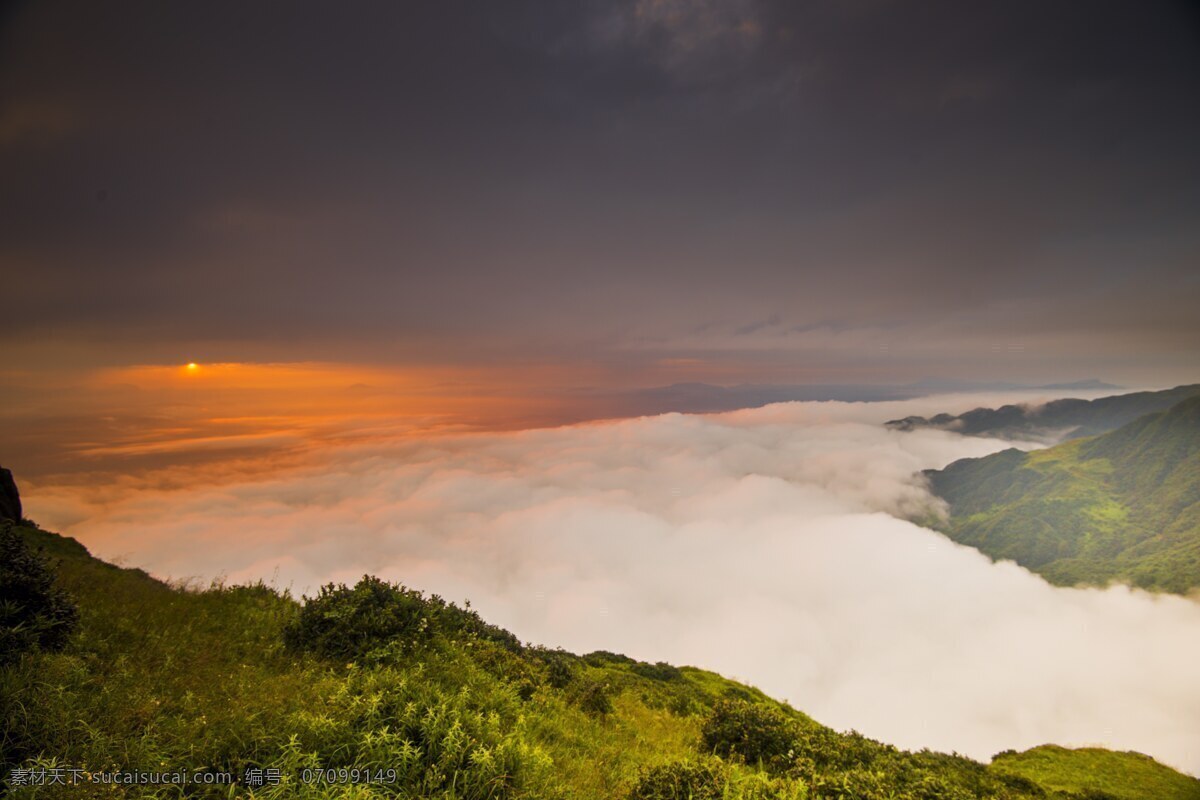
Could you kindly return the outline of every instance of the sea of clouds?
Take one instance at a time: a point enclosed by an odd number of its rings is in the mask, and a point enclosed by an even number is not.
[[[257,473],[209,465],[182,472],[116,480],[102,490],[43,486],[30,493],[30,513],[49,527],[76,536],[101,557],[116,557],[162,576],[218,576],[237,582],[263,578],[298,592],[371,573],[473,604],[483,615],[527,640],[581,652],[607,648],[645,660],[702,666],[748,681],[839,729],[851,728],[904,747],[955,750],[978,758],[1048,742],[1138,750],[1200,774],[1200,602],[1120,588],[1058,589],[1011,563],[998,563],[901,518],[937,508],[917,473],[962,457],[986,455],[1011,444],[931,430],[902,433],[882,428],[883,420],[1009,401],[1013,398],[947,397],[890,403],[790,403],[711,416],[669,415],[512,433],[475,434],[314,449],[301,465]]]

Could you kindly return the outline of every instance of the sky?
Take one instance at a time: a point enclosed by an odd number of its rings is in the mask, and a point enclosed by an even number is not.
[[[5,4],[0,22],[0,283],[10,323],[0,327],[0,384],[22,390],[55,384],[82,395],[109,371],[187,364],[298,365],[389,372],[399,381],[467,386],[461,397],[526,397],[703,382],[714,384],[895,384],[931,376],[1043,383],[1096,377],[1128,386],[1191,382],[1200,366],[1200,148],[1200,15],[1186,2],[891,2],[887,0],[590,0],[586,2],[280,3],[45,2]]]

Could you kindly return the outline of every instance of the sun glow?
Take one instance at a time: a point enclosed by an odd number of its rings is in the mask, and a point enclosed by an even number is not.
[[[458,432],[475,429],[514,429],[563,423],[562,401],[550,391],[557,383],[579,383],[578,379],[551,371],[534,369],[519,373],[448,367],[398,367],[317,362],[263,363],[213,361],[103,368],[87,373],[87,396],[95,398],[97,418],[134,414],[142,421],[134,430],[113,428],[105,437],[92,432],[84,442],[71,437],[72,452],[87,454],[96,470],[106,457],[157,456],[167,453],[229,452],[251,450],[292,451],[321,443],[384,439],[411,435],[415,431]],[[169,413],[159,413],[160,403],[170,408]]]

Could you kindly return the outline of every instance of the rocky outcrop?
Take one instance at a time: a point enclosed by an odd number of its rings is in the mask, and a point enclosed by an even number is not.
[[[19,493],[14,479],[11,472],[7,469],[0,467],[0,520],[8,519],[18,523],[22,518],[22,508]]]

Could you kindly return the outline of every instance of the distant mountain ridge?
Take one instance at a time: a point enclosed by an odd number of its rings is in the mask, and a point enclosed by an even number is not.
[[[998,381],[987,382],[933,377],[925,377],[913,382],[901,384],[750,384],[723,385],[699,382],[687,382],[617,391],[603,390],[580,390],[575,397],[597,404],[600,416],[624,417],[668,413],[713,413],[786,402],[818,402],[822,401],[869,402],[903,400],[935,394],[1024,391],[1082,391],[1117,390],[1121,387],[1094,379],[1059,384],[1035,385]]]
[[[1161,412],[1145,415],[1113,431],[1095,437],[1074,439],[1053,447],[1027,453],[1012,448],[983,458],[958,460],[942,470],[925,471],[933,492],[949,504],[950,515],[946,523],[934,524],[955,541],[972,546],[995,559],[1010,559],[1060,585],[1088,584],[1101,585],[1116,579],[1147,589],[1184,593],[1200,586],[1200,395],[1195,395]]]
[[[1124,387],[1093,378],[1070,382],[1034,385],[1007,381],[979,381],[926,377],[905,385],[906,388],[929,392],[967,392],[1033,390],[1092,391],[1101,390],[1118,390]]]
[[[1138,392],[1089,400],[1071,398],[1055,400],[1039,406],[1012,404],[995,409],[977,408],[960,415],[940,414],[930,417],[912,416],[886,422],[887,428],[909,431],[921,428],[932,428],[955,431],[967,435],[1040,441],[1048,443],[1102,434],[1116,429],[1144,415],[1168,409],[1186,398],[1200,395],[1200,384],[1191,384],[1160,391]]]

